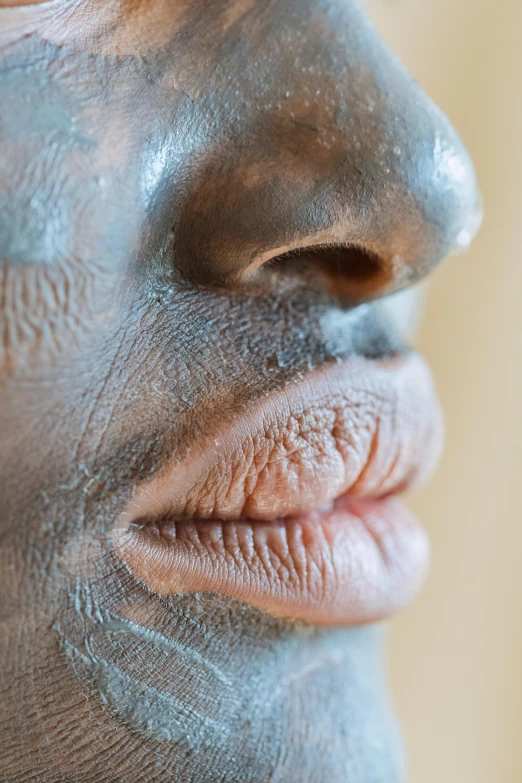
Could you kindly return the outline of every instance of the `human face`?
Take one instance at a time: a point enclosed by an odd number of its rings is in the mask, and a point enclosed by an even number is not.
[[[386,306],[387,297],[423,277],[449,252],[467,246],[481,218],[472,166],[455,132],[379,40],[353,0],[58,0],[24,6],[0,0],[0,282],[1,482],[2,773],[6,781],[177,781],[392,782],[402,780],[402,757],[381,678],[378,632],[357,627],[382,618],[409,600],[425,574],[426,539],[396,500],[388,497],[429,472],[440,449],[440,415],[423,360],[406,350]]]

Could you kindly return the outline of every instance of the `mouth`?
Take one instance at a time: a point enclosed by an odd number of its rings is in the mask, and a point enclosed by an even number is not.
[[[128,568],[151,589],[160,594],[212,592],[240,600],[274,616],[321,625],[363,624],[384,618],[410,602],[425,578],[429,557],[428,538],[396,495],[426,478],[440,457],[442,439],[442,417],[428,367],[418,355],[410,353],[376,361],[357,357],[323,366],[254,403],[232,421],[217,422],[180,461],[168,466],[163,473],[137,487],[131,503],[119,519],[115,533],[115,549]]]

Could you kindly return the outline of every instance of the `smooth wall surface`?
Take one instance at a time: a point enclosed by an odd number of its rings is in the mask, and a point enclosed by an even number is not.
[[[437,271],[428,290],[425,316],[417,343],[432,363],[447,416],[447,448],[444,462],[430,485],[410,500],[428,529],[433,543],[433,573],[420,599],[405,615],[392,623],[389,642],[392,687],[409,749],[411,783],[521,783],[522,777],[522,0],[367,0],[367,8],[385,37],[417,79],[452,119],[474,157],[486,208],[486,221],[470,255],[449,260]]]

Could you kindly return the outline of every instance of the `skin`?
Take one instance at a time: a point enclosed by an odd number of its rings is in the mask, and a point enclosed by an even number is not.
[[[0,655],[0,775],[11,782],[285,781],[392,783],[403,780],[402,754],[382,683],[379,634],[373,629],[318,630],[280,621],[242,604],[214,595],[158,597],[123,566],[112,545],[113,528],[137,485],[155,475],[168,458],[181,457],[217,415],[224,419],[314,367],[353,355],[386,356],[402,347],[380,299],[426,275],[448,252],[467,244],[478,223],[480,211],[472,165],[452,127],[384,47],[352,0],[204,0],[28,3],[26,8],[0,0],[0,479]],[[269,261],[294,248],[343,244],[357,247],[337,257],[293,255],[274,265]]]

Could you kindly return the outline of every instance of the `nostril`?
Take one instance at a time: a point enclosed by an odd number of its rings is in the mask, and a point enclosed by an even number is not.
[[[290,251],[270,260],[270,268],[284,272],[286,267],[289,272],[312,273],[317,280],[319,276],[323,287],[341,298],[351,301],[357,302],[378,297],[394,287],[395,277],[394,265],[364,247],[356,246],[314,246]]]

